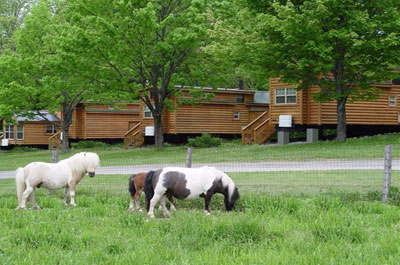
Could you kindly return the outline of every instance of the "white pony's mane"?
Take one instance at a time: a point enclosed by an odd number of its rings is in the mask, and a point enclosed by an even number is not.
[[[61,162],[65,162],[69,165],[71,169],[73,169],[82,174],[85,174],[88,168],[93,168],[93,169],[98,166],[99,166],[100,161],[99,157],[96,153],[88,152],[80,152],[66,159],[59,161]]]

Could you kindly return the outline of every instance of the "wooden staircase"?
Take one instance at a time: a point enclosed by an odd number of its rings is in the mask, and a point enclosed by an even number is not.
[[[263,144],[269,139],[276,133],[275,129],[275,125],[271,121],[270,116],[268,111],[266,111],[263,113],[245,127],[242,130],[242,144],[251,144],[249,143]]]
[[[140,147],[144,144],[145,141],[143,133],[141,129],[141,123],[138,123],[127,132],[124,135],[124,145],[125,149],[131,148]]]
[[[61,131],[60,131],[56,133],[55,134],[48,138],[49,146],[49,150],[51,150],[60,149],[61,145]]]

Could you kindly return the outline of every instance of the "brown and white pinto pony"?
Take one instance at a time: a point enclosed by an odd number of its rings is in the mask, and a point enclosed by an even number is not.
[[[130,205],[129,210],[131,212],[135,212],[134,203],[136,204],[136,208],[139,212],[143,212],[143,211],[140,206],[140,197],[145,185],[145,179],[148,172],[143,172],[133,175],[129,178],[129,191],[131,195]],[[170,202],[170,209],[172,210],[176,210],[173,204],[173,199],[170,195],[168,198]]]
[[[33,162],[24,167],[17,170],[15,178],[16,182],[18,202],[17,210],[20,209],[26,209],[26,203],[28,199],[31,201],[35,209],[41,209],[34,199],[34,189],[42,187],[51,190],[55,190],[65,188],[64,205],[67,205],[67,196],[70,195],[70,205],[75,206],[75,187],[81,180],[85,174],[89,174],[90,177],[94,177],[96,167],[99,166],[100,160],[96,153],[82,152],[74,155],[69,158],[60,161],[56,163]]]
[[[168,195],[183,200],[191,200],[203,197],[205,201],[205,213],[210,216],[209,206],[213,194],[218,193],[224,194],[224,199],[226,210],[229,211],[233,209],[235,201],[239,198],[238,190],[235,184],[229,176],[213,167],[204,166],[200,168],[168,167],[155,171],[151,171],[147,174],[145,182],[146,204],[149,217],[154,218],[154,207],[159,201],[165,217],[171,216],[164,204]]]

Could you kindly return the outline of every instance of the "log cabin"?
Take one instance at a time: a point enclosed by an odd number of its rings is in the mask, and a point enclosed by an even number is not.
[[[320,91],[319,87],[313,86],[306,90],[301,90],[297,91],[297,87],[281,82],[279,78],[270,78],[270,98],[269,111],[264,115],[255,120],[254,123],[259,124],[262,122],[268,123],[263,127],[249,126],[243,129],[243,143],[257,142],[262,143],[268,140],[272,133],[258,140],[254,135],[260,134],[268,128],[272,131],[274,129],[282,133],[282,144],[287,143],[288,139],[288,133],[291,131],[303,131],[307,130],[307,142],[316,141],[322,134],[324,129],[335,129],[337,122],[337,105],[336,101],[324,102],[317,102],[312,98],[312,94]],[[388,82],[372,85],[381,89],[378,98],[372,101],[363,101],[359,100],[351,103],[346,103],[346,110],[347,132],[348,136],[358,136],[361,131],[364,135],[378,133],[400,131],[400,107],[399,103],[400,87],[398,80],[389,80]]]
[[[41,111],[39,115],[33,115],[32,117],[18,116],[14,116],[14,123],[7,123],[6,120],[2,120],[3,126],[3,130],[1,139],[1,146],[5,147],[8,146],[15,146],[26,145],[33,146],[48,145],[49,141],[49,138],[53,137],[57,132],[60,123],[60,119],[56,116],[45,111]]]
[[[187,89],[182,88],[179,98],[175,96],[170,98],[174,107],[170,110],[165,110],[163,116],[163,129],[164,137],[170,141],[175,142],[191,136],[206,133],[230,136],[234,135],[241,136],[242,129],[259,116],[268,110],[268,91],[253,91],[237,89],[218,89],[204,88],[204,94],[210,93],[212,97],[206,97],[199,99],[193,98]],[[73,113],[72,124],[69,130],[69,136],[72,141],[87,140],[112,141],[124,140],[126,148],[142,146],[145,142],[152,142],[154,134],[154,120],[148,107],[141,102],[121,103],[113,105],[99,104],[88,102],[78,104]],[[12,135],[14,139],[9,141],[9,145],[31,145],[48,144],[50,148],[58,148],[60,144],[60,130],[51,135],[47,135],[40,141],[32,141],[31,133],[32,129],[27,130],[27,124],[25,120],[25,132],[24,140],[18,140]],[[29,121],[36,130],[40,130],[46,122],[40,121]],[[18,129],[15,124],[11,129],[16,133]],[[10,128],[4,132],[10,138]]]

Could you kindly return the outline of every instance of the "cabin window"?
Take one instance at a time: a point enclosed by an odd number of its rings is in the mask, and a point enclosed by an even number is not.
[[[240,112],[238,111],[234,111],[233,115],[233,119],[236,120],[240,120]]]
[[[110,110],[114,110],[114,105],[109,105],[108,108]]]
[[[22,124],[18,124],[17,127],[17,140],[23,140],[24,138],[24,125]]]
[[[56,126],[51,124],[47,124],[46,127],[46,134],[55,134],[56,132]]]
[[[144,118],[152,118],[153,116],[153,115],[150,109],[147,105],[144,105]]]
[[[275,103],[278,104],[295,104],[296,102],[296,88],[277,88],[275,91]]]
[[[14,126],[12,125],[6,125],[5,128],[5,139],[14,139]]]
[[[394,96],[389,96],[389,106],[396,106],[396,97]]]
[[[236,95],[236,103],[244,103],[244,95],[243,94],[240,94]]]

